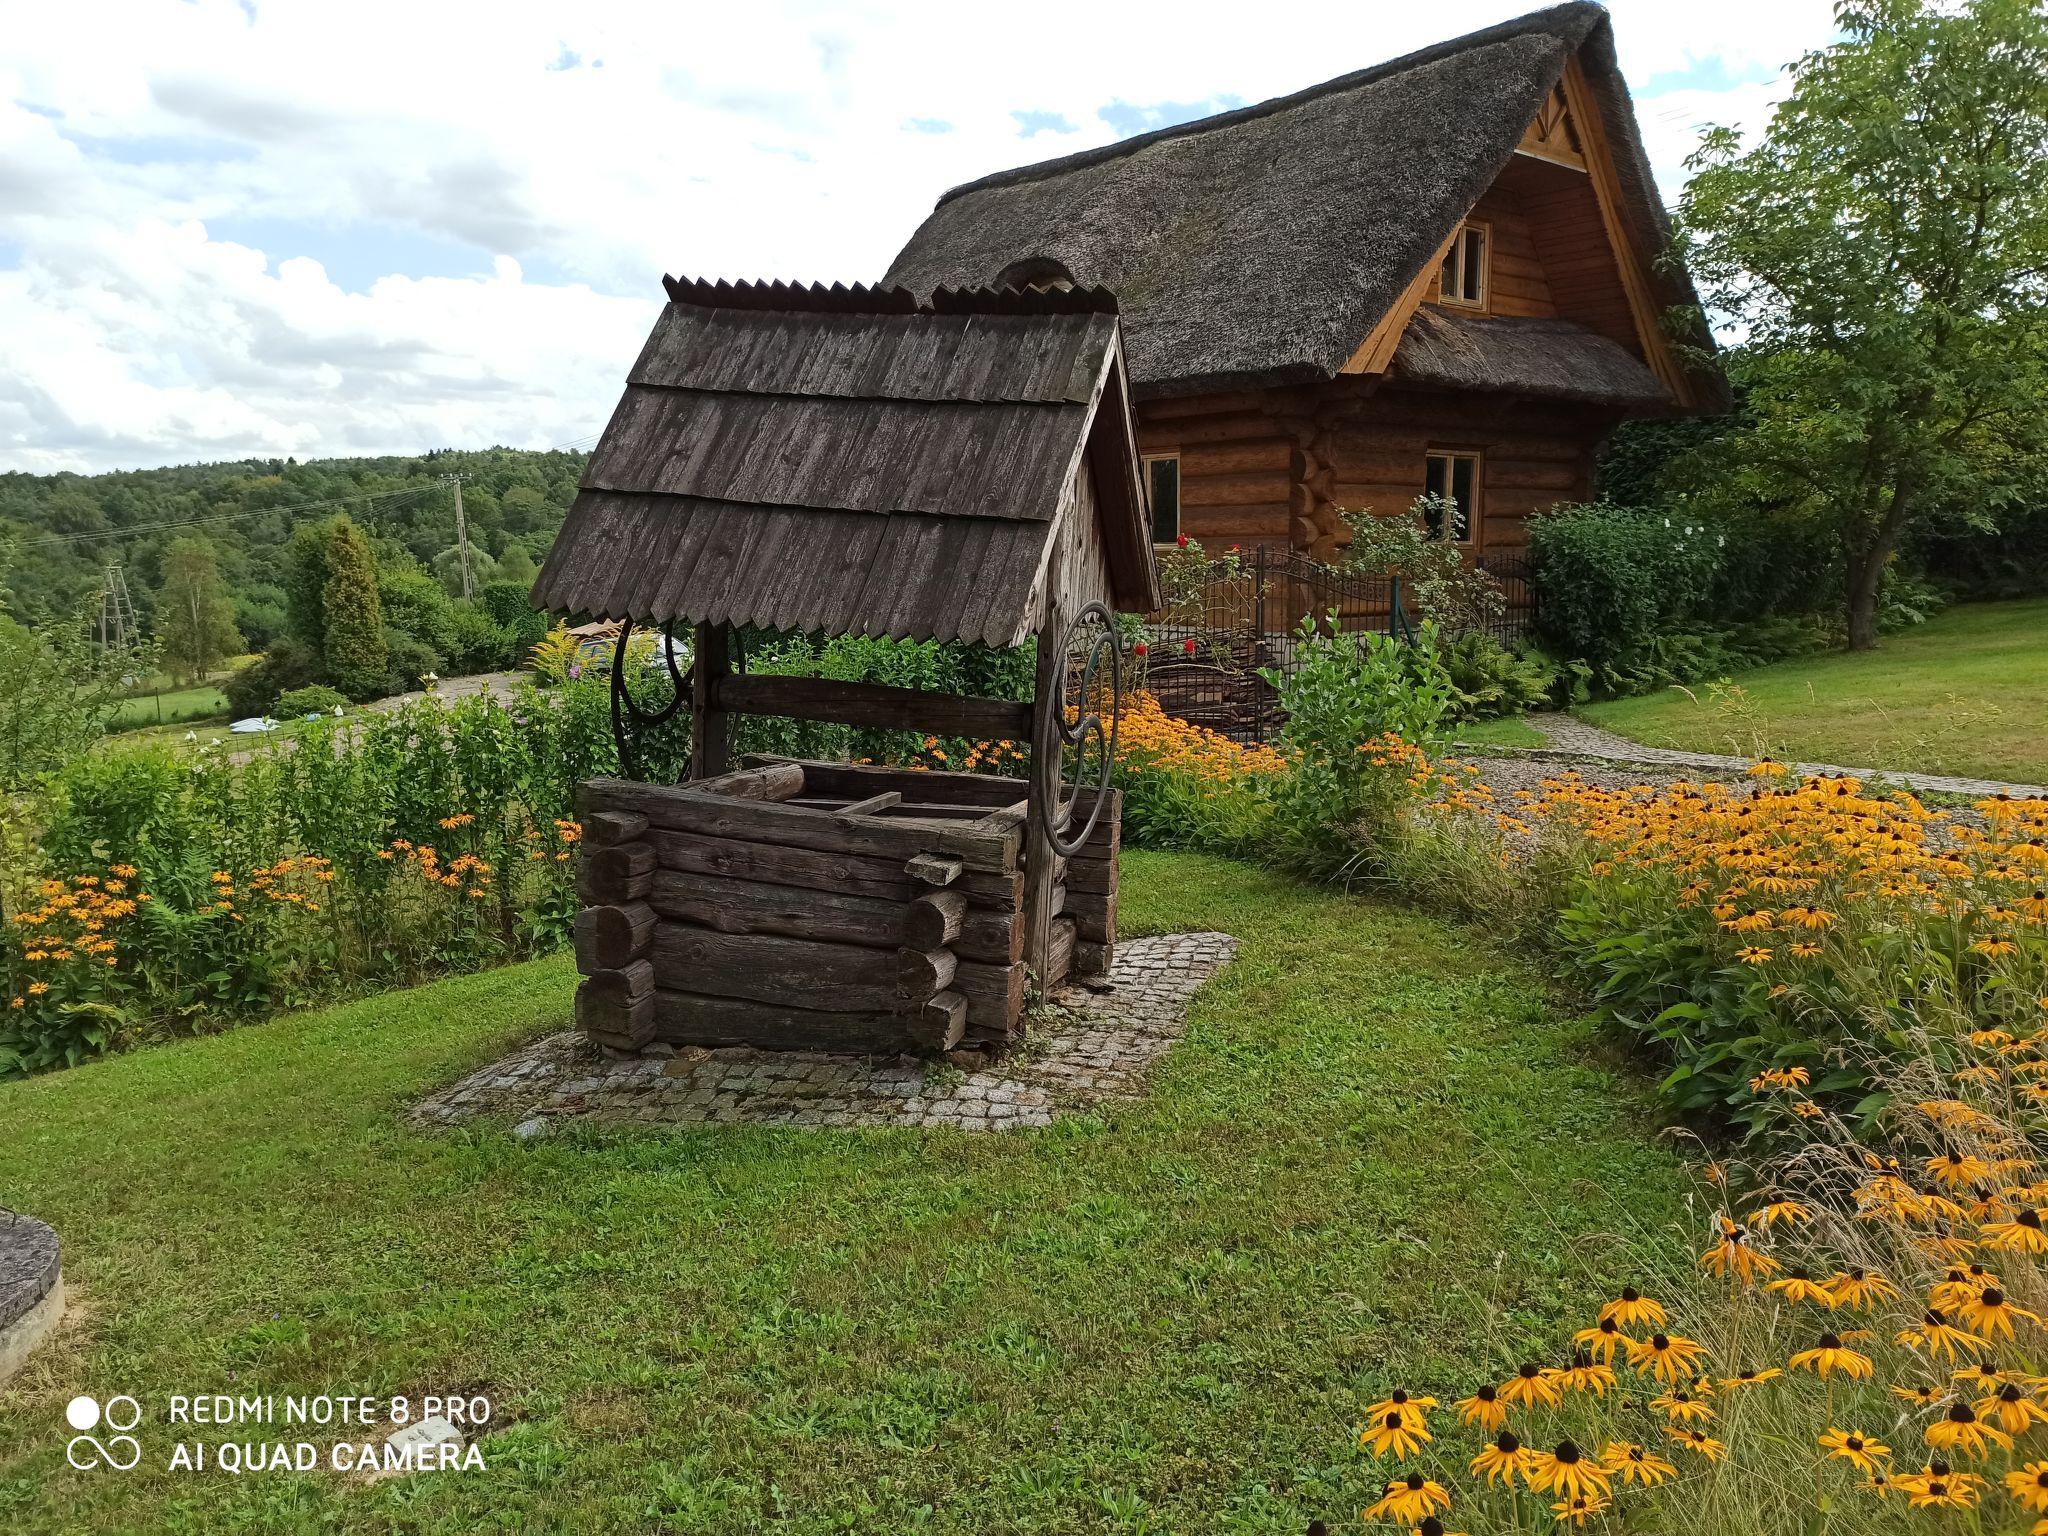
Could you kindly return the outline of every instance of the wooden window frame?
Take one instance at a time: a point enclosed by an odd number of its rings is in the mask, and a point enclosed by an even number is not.
[[[1443,305],[1476,312],[1487,312],[1490,299],[1490,268],[1494,247],[1492,221],[1474,218],[1462,221],[1450,244],[1444,261],[1454,263],[1460,280],[1460,294],[1455,296],[1444,292],[1440,262],[1436,298]],[[1481,254],[1476,298],[1462,298],[1466,235],[1475,231],[1481,235]]]
[[[1461,549],[1478,550],[1481,546],[1481,531],[1484,512],[1484,450],[1467,446],[1445,444],[1428,446],[1425,451],[1425,467],[1424,480],[1425,494],[1429,494],[1432,461],[1439,458],[1451,460],[1466,459],[1472,463],[1471,495],[1467,518],[1466,536],[1463,540],[1431,538],[1431,542],[1445,543]],[[1450,483],[1454,484],[1455,473],[1453,469]]]
[[[1140,454],[1141,472],[1145,492],[1148,533],[1156,549],[1175,545],[1182,533],[1184,502],[1184,470],[1181,451],[1175,449]],[[1152,467],[1155,463],[1169,460],[1175,464],[1175,500],[1172,535],[1163,540],[1158,537],[1158,522],[1152,503]]]

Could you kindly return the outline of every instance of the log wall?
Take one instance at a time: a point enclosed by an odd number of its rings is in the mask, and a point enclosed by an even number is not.
[[[848,1052],[937,1052],[966,1044],[1005,1045],[1021,1032],[1028,986],[1023,910],[1024,782],[986,776],[770,760],[713,780],[671,788],[600,779],[582,786],[580,808],[587,831],[576,939],[578,1027],[614,1049],[639,1050],[652,1042]],[[1106,971],[1113,955],[1120,796],[1113,793],[1089,844],[1055,870],[1053,951],[1042,986],[1056,986],[1069,972]]]

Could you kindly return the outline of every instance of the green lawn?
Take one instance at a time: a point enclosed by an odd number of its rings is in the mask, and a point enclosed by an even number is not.
[[[1547,739],[1520,715],[1467,723],[1455,728],[1451,740],[1452,748],[1481,746],[1540,747],[1546,745]]]
[[[419,1135],[397,1118],[423,1092],[568,1019],[573,974],[560,958],[163,1047],[0,1089],[0,1191],[60,1227],[84,1320],[0,1393],[0,1529],[19,1531],[929,1533],[1198,1532],[1298,1536],[1312,1517],[1352,1526],[1373,1481],[1352,1442],[1361,1405],[1401,1381],[1451,1396],[1558,1342],[1633,1265],[1614,1233],[1654,1247],[1682,1202],[1682,1176],[1638,1081],[1547,1002],[1537,972],[1481,934],[1221,861],[1128,853],[1120,913],[1127,933],[1220,926],[1243,938],[1241,959],[1198,998],[1189,1037],[1162,1065],[1144,1102],[1014,1135],[723,1127],[517,1142],[501,1129]],[[488,1391],[510,1426],[485,1442],[490,1469],[362,1488],[328,1473],[228,1477],[164,1472],[163,1401],[173,1391],[414,1393]],[[133,1474],[67,1468],[62,1405],[80,1391],[133,1393],[153,1405],[158,1447]]]
[[[222,689],[209,684],[151,695],[122,699],[115,709],[109,723],[110,730],[122,731],[201,720],[224,720],[230,706]]]
[[[1886,637],[1874,653],[1816,655],[1739,675],[1740,696],[1678,689],[1586,707],[1585,719],[1648,745],[1993,778],[2038,784],[2048,783],[2048,599],[1960,606],[1910,631]]]

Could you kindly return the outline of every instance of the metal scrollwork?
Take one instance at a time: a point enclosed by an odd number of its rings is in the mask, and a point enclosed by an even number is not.
[[[634,729],[663,725],[687,705],[691,690],[690,675],[679,671],[676,664],[676,642],[661,628],[655,630],[661,655],[673,687],[672,699],[655,711],[642,710],[628,686],[629,648],[635,626],[629,621],[622,625],[616,644],[611,672],[611,723],[618,752],[621,776],[630,780],[638,777],[630,738]]]
[[[1120,724],[1122,697],[1122,651],[1115,615],[1103,602],[1095,601],[1080,609],[1060,640],[1063,682],[1056,721],[1061,747],[1058,764],[1049,763],[1040,784],[1039,811],[1056,853],[1070,857],[1087,843],[1099,821],[1110,786]],[[1090,736],[1100,755],[1088,817],[1076,830],[1076,801],[1083,788]],[[1073,778],[1069,787],[1063,767],[1069,747],[1074,751]],[[1107,659],[1107,722],[1103,715],[1102,670]],[[1069,720],[1068,688],[1079,682]]]

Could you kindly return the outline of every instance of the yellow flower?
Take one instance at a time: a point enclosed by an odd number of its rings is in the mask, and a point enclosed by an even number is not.
[[[2015,1338],[2014,1321],[2019,1318],[2037,1323],[2041,1320],[2036,1313],[2013,1305],[2001,1287],[1988,1285],[1974,1298],[1963,1301],[1957,1309],[1960,1319],[1972,1332],[1985,1339],[2001,1336],[2010,1339]]]
[[[1966,1508],[1974,1504],[1979,1496],[1978,1491],[1985,1479],[1973,1474],[1955,1471],[1944,1460],[1931,1460],[1920,1473],[1894,1474],[1893,1485],[1907,1495],[1913,1508]]]
[[[1518,1475],[1528,1482],[1534,1454],[1521,1444],[1518,1438],[1510,1432],[1503,1430],[1470,1461],[1470,1469],[1473,1475],[1490,1484],[1497,1481],[1510,1489]]]
[[[1553,1492],[1567,1499],[1582,1497],[1603,1497],[1607,1494],[1611,1474],[1601,1462],[1586,1456],[1574,1442],[1567,1438],[1549,1452],[1533,1452],[1527,1475],[1529,1486],[1538,1493]]]
[[[1617,1348],[1630,1342],[1612,1317],[1605,1317],[1593,1327],[1579,1330],[1573,1335],[1573,1346],[1604,1363],[1611,1364]]]
[[[1457,1402],[1454,1406],[1461,1422],[1490,1432],[1500,1430],[1506,1423],[1506,1409],[1499,1399],[1498,1391],[1491,1385],[1482,1385],[1470,1396]]]
[[[1606,1497],[1580,1495],[1554,1502],[1551,1507],[1553,1516],[1560,1524],[1567,1523],[1582,1526],[1589,1519],[1604,1513],[1609,1507],[1610,1502]]]
[[[1858,1308],[1864,1307],[1877,1300],[1894,1299],[1899,1295],[1896,1287],[1879,1272],[1855,1265],[1829,1278],[1828,1283],[1837,1305]]]
[[[1699,1374],[1704,1364],[1705,1351],[1702,1345],[1681,1336],[1658,1332],[1643,1342],[1631,1342],[1627,1348],[1630,1367],[1669,1385]]]
[[[1880,1462],[1891,1455],[1890,1448],[1875,1439],[1856,1432],[1831,1428],[1818,1437],[1818,1443],[1828,1454],[1830,1458],[1847,1460],[1860,1471],[1870,1475],[1881,1470]]]
[[[2035,1460],[2007,1473],[2004,1478],[2004,1484],[2011,1497],[2029,1512],[2037,1514],[2048,1513],[2048,1460]]]
[[[1624,1484],[1638,1484],[1645,1487],[1654,1487],[1677,1476],[1677,1469],[1674,1464],[1650,1452],[1640,1444],[1623,1441],[1609,1442],[1601,1457],[1602,1463],[1612,1475]]]
[[[1623,1289],[1619,1298],[1604,1305],[1599,1312],[1599,1322],[1613,1322],[1622,1329],[1638,1326],[1662,1326],[1668,1319],[1665,1309],[1655,1300],[1643,1295],[1632,1286]]]
[[[1667,1436],[1676,1443],[1695,1452],[1711,1462],[1721,1460],[1726,1454],[1725,1443],[1689,1426],[1667,1429]]]
[[[1411,1406],[1387,1404],[1368,1421],[1359,1437],[1360,1445],[1376,1457],[1391,1454],[1398,1458],[1413,1456],[1422,1445],[1433,1438],[1420,1411]]]
[[[1731,1377],[1723,1378],[1721,1384],[1725,1392],[1764,1384],[1782,1375],[1782,1371],[1774,1366],[1760,1369],[1746,1369]]]
[[[1974,1404],[1974,1409],[1979,1418],[1995,1423],[2007,1433],[2015,1436],[2026,1431],[2038,1422],[2048,1422],[2048,1412],[2016,1382],[2006,1382]]]
[[[2003,1431],[1980,1420],[1970,1405],[1959,1402],[1950,1406],[1945,1417],[1929,1425],[1923,1433],[1927,1443],[1935,1449],[1975,1456],[1985,1454],[1987,1442],[2005,1449],[2011,1449],[2012,1437]]]
[[[1779,1268],[1777,1261],[1758,1251],[1748,1243],[1746,1230],[1729,1221],[1724,1217],[1721,1221],[1721,1239],[1701,1256],[1700,1264],[1709,1272],[1717,1276],[1725,1275],[1746,1283],[1753,1282],[1757,1276],[1771,1273]]]
[[[1833,1310],[1838,1304],[1836,1295],[1830,1283],[1812,1280],[1805,1269],[1795,1267],[1784,1272],[1780,1277],[1766,1282],[1765,1290],[1777,1292],[1789,1303],[1812,1302]]]
[[[1389,1483],[1383,1496],[1363,1513],[1367,1521],[1387,1518],[1404,1525],[1415,1525],[1438,1510],[1448,1508],[1451,1502],[1448,1492],[1439,1484],[1418,1472],[1411,1472],[1404,1477]]]
[[[1836,1334],[1829,1332],[1822,1335],[1816,1347],[1795,1353],[1788,1362],[1795,1369],[1811,1370],[1824,1379],[1836,1370],[1854,1379],[1868,1378],[1873,1368],[1869,1357],[1846,1346]]]
[[[1514,1375],[1496,1389],[1498,1400],[1513,1405],[1557,1407],[1561,1400],[1561,1394],[1553,1378],[1554,1374],[1532,1363],[1524,1363]]]

